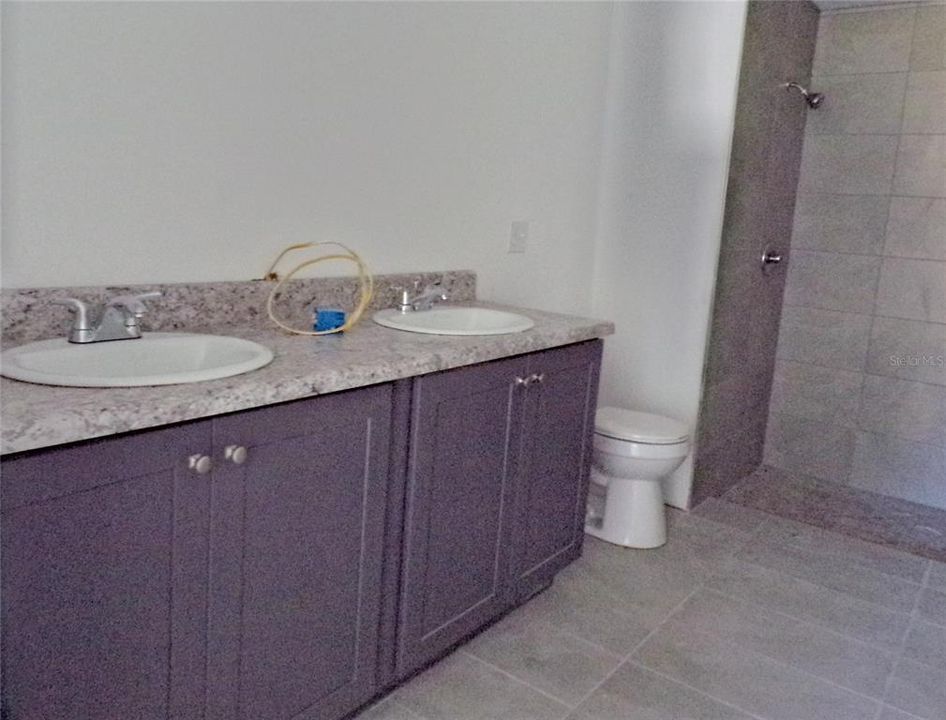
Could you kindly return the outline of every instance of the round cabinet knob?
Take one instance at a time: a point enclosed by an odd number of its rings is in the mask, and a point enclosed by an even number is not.
[[[249,455],[246,447],[237,445],[230,445],[225,447],[224,454],[225,458],[235,464],[240,465],[244,463]]]
[[[544,373],[533,373],[529,379],[530,383],[542,383],[545,377]]]
[[[197,473],[197,474],[204,475],[208,474],[212,469],[212,460],[209,456],[200,454],[193,454],[188,459],[188,468]]]
[[[515,386],[527,386],[530,382],[531,378],[525,378],[518,375],[515,379]]]

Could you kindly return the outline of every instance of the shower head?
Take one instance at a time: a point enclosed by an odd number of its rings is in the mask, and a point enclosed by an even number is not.
[[[811,109],[816,109],[824,102],[825,98],[824,94],[816,92],[812,93],[809,93],[806,98],[807,103]]]
[[[799,91],[811,109],[816,109],[822,105],[826,97],[822,93],[810,92],[803,86],[796,82],[792,81],[785,84],[786,89],[790,91],[794,89]]]

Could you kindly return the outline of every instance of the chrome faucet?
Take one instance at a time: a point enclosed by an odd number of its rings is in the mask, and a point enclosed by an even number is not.
[[[89,343],[140,338],[141,332],[139,321],[147,310],[144,300],[160,297],[163,293],[156,291],[135,295],[119,295],[107,301],[97,323],[91,323],[89,304],[74,298],[68,298],[53,300],[53,304],[65,306],[74,312],[75,316],[68,338],[69,343]]]
[[[422,311],[431,309],[435,302],[444,301],[448,300],[448,296],[442,287],[442,279],[439,279],[429,284],[422,290],[420,290],[420,280],[414,280],[414,296],[407,290],[402,290],[401,295],[401,300],[397,307],[401,313],[407,313],[415,311]]]

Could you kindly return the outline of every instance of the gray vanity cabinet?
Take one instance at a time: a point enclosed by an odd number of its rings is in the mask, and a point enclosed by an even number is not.
[[[580,554],[601,343],[590,342],[416,378],[413,391],[410,459],[408,468],[404,553],[396,672],[403,678],[511,607],[550,583],[555,573]]]
[[[511,567],[511,591],[515,601],[522,601],[549,584],[557,572],[580,555],[583,535],[602,343],[592,342],[547,351],[530,356],[529,384],[524,395],[522,446],[516,489]]]
[[[342,717],[376,693],[383,544],[391,428],[391,385],[380,385],[62,449],[54,449],[4,461],[2,494],[3,720],[219,719],[320,720]],[[213,471],[203,475],[188,467],[190,455],[210,457]]]
[[[397,667],[397,674],[402,677],[435,658],[507,608],[509,600],[506,588],[514,484],[522,423],[523,387],[515,381],[527,377],[528,359],[524,356],[419,377],[414,380],[407,486]]]
[[[594,341],[200,421],[4,458],[0,485],[2,560],[2,720],[112,720],[338,720],[551,582],[553,574],[579,554],[601,342]]]
[[[383,542],[391,425],[391,385],[381,385],[224,417],[214,420],[214,446],[220,460],[212,476],[213,512],[210,530],[210,571],[207,720],[298,720],[339,718],[369,699],[376,690]]]
[[[7,720],[73,720],[77,718],[134,718],[144,720],[195,717],[204,697],[204,640],[206,628],[207,530],[211,488],[188,469],[188,456],[206,451],[210,444],[210,422],[197,423],[26,455],[2,462],[2,587],[3,717]]]

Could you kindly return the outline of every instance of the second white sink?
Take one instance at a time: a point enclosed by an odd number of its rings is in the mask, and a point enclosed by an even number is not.
[[[43,340],[11,349],[0,354],[0,374],[14,379],[41,384],[82,387],[126,387],[190,383],[232,376],[255,370],[271,362],[273,354],[269,349],[252,341],[226,336],[173,333],[148,333],[137,339],[83,344],[73,344],[64,339]]]
[[[387,327],[410,332],[443,335],[491,335],[516,333],[531,329],[535,323],[527,317],[514,313],[487,308],[437,306],[432,309],[402,313],[395,309],[381,310],[373,316],[374,322]]]

